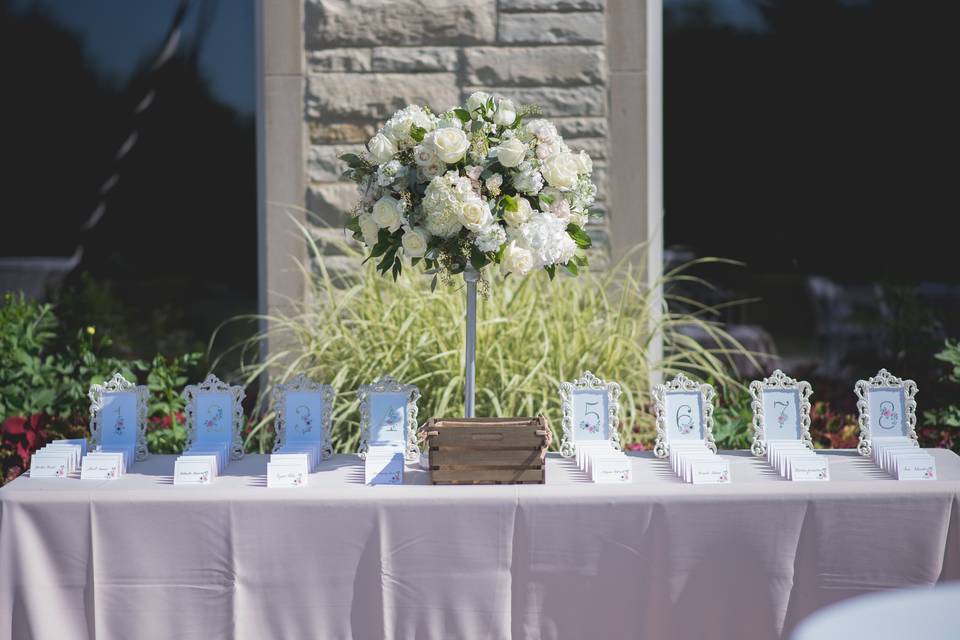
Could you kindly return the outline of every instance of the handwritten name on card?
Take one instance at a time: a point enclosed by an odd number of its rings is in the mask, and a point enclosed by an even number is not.
[[[805,459],[794,459],[790,461],[791,467],[791,479],[794,481],[825,481],[829,480],[829,475],[828,462],[826,458],[812,459]]]
[[[68,461],[65,456],[57,457],[45,457],[34,455],[31,461],[30,478],[65,478],[67,475]]]
[[[936,465],[934,459],[930,456],[912,458],[906,457],[897,457],[896,477],[900,480],[936,480]]]
[[[81,468],[80,480],[109,480],[116,479],[119,475],[119,463],[115,460],[109,461],[97,460],[89,458],[84,458]]]
[[[632,464],[629,459],[607,458],[600,458],[593,461],[592,477],[594,482],[599,483],[628,483],[632,482]]]
[[[213,476],[213,469],[208,461],[183,459],[179,459],[175,462],[174,477],[174,485],[206,485],[211,483]]]
[[[267,466],[267,486],[271,488],[282,487],[294,488],[306,486],[307,482],[306,464],[276,463],[270,462]]]
[[[701,460],[692,462],[692,483],[697,484],[722,484],[730,482],[730,474],[728,461],[707,461]]]

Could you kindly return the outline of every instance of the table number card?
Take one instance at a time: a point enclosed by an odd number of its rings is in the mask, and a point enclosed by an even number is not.
[[[147,387],[130,382],[119,373],[115,373],[113,377],[102,385],[96,384],[92,385],[89,390],[91,425],[91,440],[92,448],[107,451],[125,452],[125,465],[130,466],[135,460],[144,460],[148,455],[146,440],[146,432],[148,393]]]
[[[776,469],[781,477],[793,481],[829,481],[828,460],[815,454],[810,433],[810,415],[812,388],[809,383],[791,378],[778,369],[768,378],[751,382],[749,390],[752,399],[753,419],[753,439],[751,451],[755,456],[767,456],[769,464]]]
[[[390,376],[384,376],[369,385],[362,385],[358,391],[361,419],[361,439],[357,454],[363,459],[371,447],[384,445],[400,447],[404,452],[405,459],[412,462],[418,461],[421,454],[416,434],[418,408],[416,404],[421,394],[416,386],[401,384]]]
[[[654,448],[655,456],[662,458],[669,457],[672,469],[684,482],[700,484],[725,484],[731,481],[729,462],[718,457],[712,430],[715,392],[711,385],[693,381],[681,373],[668,383],[656,385],[652,393],[655,408],[657,436]]]
[[[622,450],[618,429],[619,423],[619,398],[621,394],[621,388],[619,384],[602,380],[587,370],[580,378],[571,382],[562,382],[559,386],[563,416],[562,426],[563,436],[559,452],[565,457],[573,457],[578,446],[587,443],[606,442],[615,450]]]
[[[916,430],[917,386],[913,380],[899,378],[882,368],[876,376],[857,382],[855,386],[859,416],[860,438],[858,449],[861,455],[870,456],[876,464],[899,480],[936,480],[936,461],[930,454],[919,448]]]
[[[243,457],[243,447],[240,434],[244,417],[242,404],[245,394],[243,387],[238,385],[232,386],[221,381],[211,373],[200,385],[187,385],[182,394],[186,407],[186,422],[187,434],[186,449],[190,449],[193,445],[211,443],[218,447],[226,446],[233,461]]]
[[[334,393],[330,385],[316,383],[302,375],[298,375],[288,383],[278,385],[274,388],[272,397],[277,416],[275,424],[276,436],[275,453],[288,452],[306,452],[310,454],[310,471],[314,470],[321,459],[328,459],[332,454],[332,446],[330,436],[331,415],[333,407]]]

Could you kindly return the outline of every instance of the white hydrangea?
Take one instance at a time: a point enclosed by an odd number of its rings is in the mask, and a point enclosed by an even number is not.
[[[482,252],[490,252],[497,251],[506,241],[506,233],[502,226],[494,222],[485,227],[478,232],[474,241],[475,246]]]
[[[415,125],[429,132],[436,128],[437,118],[416,105],[410,105],[395,113],[386,123],[380,132],[385,136],[399,149],[409,148],[418,144],[411,136],[411,128]]]
[[[559,137],[556,127],[550,122],[544,119],[535,119],[528,122],[524,125],[525,132],[529,135],[536,138],[541,143],[545,143],[550,144],[555,142]]]
[[[422,203],[422,208],[424,215],[424,226],[432,235],[444,238],[454,237],[462,228],[459,216],[462,204],[459,195],[452,185],[448,176],[437,176],[431,180],[426,190]]]
[[[552,215],[541,212],[535,211],[528,221],[519,227],[515,239],[518,244],[529,251],[533,257],[535,268],[558,264],[564,264],[571,260],[576,252],[577,246],[566,230],[567,223]]]
[[[538,169],[534,167],[530,161],[524,161],[517,168],[517,172],[513,177],[513,182],[515,189],[519,192],[529,195],[536,195],[541,191],[544,185],[544,180],[542,175]]]

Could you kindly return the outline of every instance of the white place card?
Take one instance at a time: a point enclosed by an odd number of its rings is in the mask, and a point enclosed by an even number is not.
[[[180,457],[175,461],[174,474],[174,485],[206,485],[211,483],[216,473],[215,463],[200,457]]]
[[[711,460],[700,458],[691,462],[690,481],[694,484],[724,484],[730,482],[730,474],[729,463],[725,460]]]
[[[50,453],[46,454],[36,453],[31,457],[30,478],[65,478],[69,475],[70,455],[64,453],[58,454]]]
[[[267,486],[270,488],[278,488],[282,487],[291,488],[307,487],[308,474],[307,463],[304,459],[301,463],[291,462],[268,462],[267,467]]]
[[[898,480],[936,480],[937,476],[936,471],[936,464],[934,458],[928,454],[921,455],[901,456],[897,457],[896,462],[895,475]]]
[[[120,458],[115,455],[100,455],[93,453],[84,457],[82,462],[80,480],[113,480],[119,478],[122,473],[122,464]]]
[[[48,444],[37,451],[36,453],[42,453],[60,455],[62,454],[68,456],[68,474],[79,468],[82,452],[81,447],[76,445],[54,444]]]
[[[403,485],[404,459],[403,450],[399,448],[370,446],[365,458],[365,484],[370,485]]]
[[[792,481],[825,481],[829,480],[829,474],[828,461],[825,456],[820,456],[813,455],[806,457],[791,458],[790,462],[790,469],[788,478]]]
[[[598,483],[632,483],[632,461],[626,456],[621,454],[620,456],[611,456],[595,457],[592,464],[591,475],[593,482]]]
[[[87,455],[88,448],[87,444],[87,440],[84,438],[77,438],[75,439],[61,439],[53,440],[51,444],[62,444],[79,446],[81,449],[81,456]]]

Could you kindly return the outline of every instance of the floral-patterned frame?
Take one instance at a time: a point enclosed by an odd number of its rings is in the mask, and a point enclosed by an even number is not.
[[[361,385],[358,392],[361,422],[361,436],[357,454],[363,460],[369,448],[370,428],[370,396],[379,393],[402,393],[408,395],[407,408],[407,432],[405,436],[405,459],[411,463],[420,460],[421,452],[417,439],[418,430],[417,425],[418,408],[417,403],[421,395],[417,386],[408,384],[402,384],[390,375],[385,375],[369,385]]]
[[[652,391],[652,398],[654,402],[656,421],[656,440],[654,448],[655,457],[664,458],[669,455],[669,443],[666,426],[666,396],[672,392],[699,392],[701,397],[704,440],[706,447],[716,453],[717,449],[712,431],[713,423],[714,400],[716,396],[714,388],[706,383],[699,383],[689,378],[681,372],[674,379],[664,384],[657,384]]]
[[[146,431],[149,393],[147,387],[128,380],[119,372],[115,372],[113,376],[102,384],[92,384],[88,392],[88,397],[91,401],[90,412],[91,443],[93,447],[100,445],[102,440],[102,413],[106,393],[131,393],[136,395],[137,431],[135,450],[135,460],[141,461],[147,458],[149,454],[147,446]]]
[[[241,385],[230,385],[220,380],[215,374],[209,374],[200,385],[187,385],[181,394],[185,404],[187,434],[186,439],[185,450],[189,449],[197,439],[196,418],[196,406],[198,396],[203,393],[230,393],[233,397],[233,413],[231,421],[232,432],[231,445],[231,460],[239,460],[244,456],[244,449],[241,434],[244,418],[242,403],[246,393]]]
[[[781,370],[777,368],[770,377],[754,381],[749,386],[749,392],[752,399],[751,406],[753,413],[752,423],[753,429],[753,439],[751,447],[751,451],[754,456],[762,456],[766,454],[765,419],[763,404],[763,391],[797,391],[799,399],[798,407],[800,418],[800,440],[810,451],[814,449],[810,430],[811,422],[810,413],[811,407],[810,398],[813,392],[810,383],[805,381],[799,381],[784,374]]]
[[[320,384],[308,378],[303,374],[299,374],[287,383],[276,385],[272,391],[272,400],[277,413],[275,423],[276,436],[274,450],[276,451],[286,444],[287,425],[286,406],[286,394],[290,392],[298,392],[315,393],[321,396],[322,413],[320,418],[321,434],[321,453],[324,460],[329,459],[332,455],[331,432],[332,413],[335,394],[332,387],[327,384]]]
[[[622,393],[621,386],[615,382],[607,382],[597,377],[589,371],[585,371],[580,378],[573,381],[560,383],[559,388],[563,416],[562,423],[563,434],[560,449],[561,456],[569,458],[574,456],[576,451],[575,432],[573,423],[574,405],[574,396],[577,391],[605,391],[607,395],[608,406],[607,423],[610,435],[610,445],[617,450],[622,450],[622,445],[619,433],[619,399]]]
[[[881,369],[875,376],[865,380],[860,380],[855,384],[854,391],[857,397],[857,407],[859,415],[859,441],[857,449],[861,456],[869,456],[872,452],[872,440],[870,430],[869,402],[868,397],[871,390],[888,389],[899,389],[904,395],[907,424],[907,436],[918,446],[918,435],[916,431],[916,412],[917,404],[915,397],[918,391],[917,383],[910,379],[902,379],[895,376],[885,369]]]

